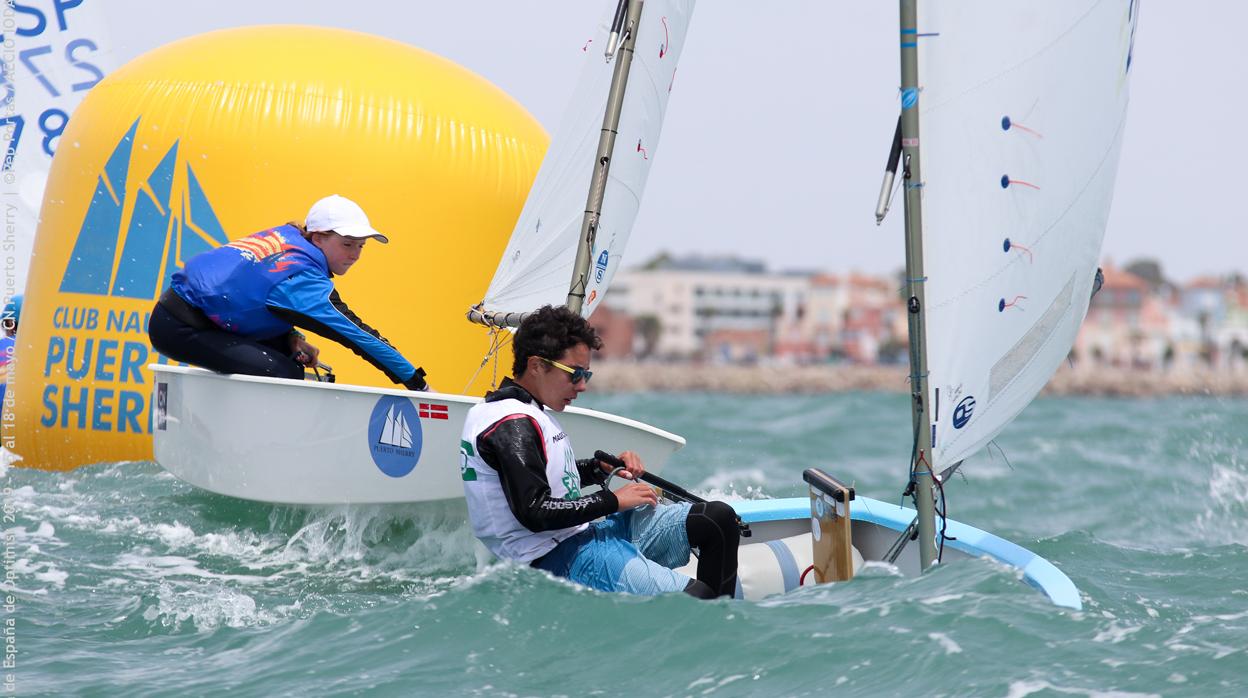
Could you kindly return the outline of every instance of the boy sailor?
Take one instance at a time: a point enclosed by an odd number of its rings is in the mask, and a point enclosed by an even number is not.
[[[649,595],[681,591],[702,599],[735,594],[739,534],[733,509],[723,502],[659,506],[655,490],[635,481],[613,492],[605,489],[584,495],[582,486],[603,484],[608,473],[605,465],[593,459],[576,460],[571,442],[555,417],[589,386],[591,350],[601,347],[601,341],[587,321],[566,308],[546,306],[523,320],[514,338],[514,379],[507,379],[468,413],[461,442],[461,466],[470,521],[475,535],[498,557],[529,565],[599,590]],[[627,450],[619,456],[625,464],[623,477],[636,480],[645,470],[636,453]],[[688,563],[691,547],[700,550],[696,580],[671,569]]]

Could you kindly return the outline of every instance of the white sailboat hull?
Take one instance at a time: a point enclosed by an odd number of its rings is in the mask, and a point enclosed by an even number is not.
[[[737,598],[756,600],[814,585],[814,575],[805,574],[812,558],[810,498],[736,501],[731,503],[742,520],[750,524],[754,535],[741,541]],[[1022,581],[1040,591],[1055,605],[1076,610],[1082,609],[1081,595],[1074,583],[1059,569],[1043,557],[1014,543],[972,526],[948,519],[946,531],[950,535],[942,558],[946,564],[973,558],[986,558],[1018,570]],[[851,504],[852,534],[856,557],[855,570],[862,563],[882,563],[889,549],[914,518],[916,511],[859,495]],[[919,545],[911,542],[890,565],[906,576],[917,577],[920,573]],[[681,570],[691,576],[696,575],[696,561]]]
[[[459,443],[465,415],[481,398],[464,396],[213,373],[197,368],[151,365],[155,378],[152,419],[155,460],[173,475],[192,485],[217,494],[270,503],[310,505],[393,503],[454,499],[463,497],[459,463]],[[660,472],[671,454],[686,444],[681,437],[645,424],[605,413],[571,407],[559,415],[559,421],[582,450],[638,451],[650,471]]]

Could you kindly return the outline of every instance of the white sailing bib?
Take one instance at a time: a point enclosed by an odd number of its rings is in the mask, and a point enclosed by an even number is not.
[[[547,553],[560,542],[585,529],[587,523],[568,528],[537,532],[529,530],[515,516],[509,507],[497,471],[482,460],[476,448],[477,438],[504,418],[531,419],[539,432],[546,457],[546,479],[554,498],[572,500],[581,497],[580,478],[570,440],[558,422],[550,414],[533,404],[510,399],[478,404],[469,411],[461,438],[461,472],[469,516],[474,535],[497,557],[527,563]]]

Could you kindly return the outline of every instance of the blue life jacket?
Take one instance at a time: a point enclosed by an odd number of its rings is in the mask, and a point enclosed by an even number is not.
[[[194,257],[172,276],[172,289],[190,304],[200,309],[222,329],[253,339],[267,339],[289,333],[294,325],[268,310],[268,298],[275,286],[303,271],[317,271],[320,276],[329,277],[328,264],[322,251],[302,236],[297,227],[286,225],[254,234]]]
[[[285,225],[257,233],[195,256],[173,275],[171,287],[183,300],[202,311],[222,329],[256,340],[270,339],[290,332],[296,324],[343,344],[387,374],[395,382],[405,382],[415,375],[417,369],[376,332],[364,325],[336,295],[324,253],[303,236],[294,225]]]

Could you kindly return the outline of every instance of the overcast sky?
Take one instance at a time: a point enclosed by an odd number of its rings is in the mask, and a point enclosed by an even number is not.
[[[903,264],[900,210],[877,229],[872,213],[897,111],[897,2],[889,0],[702,0],[694,15],[656,159],[628,254],[634,264],[660,251],[737,254],[765,260],[773,267],[890,273]],[[1199,274],[1248,270],[1248,227],[1237,204],[1244,158],[1245,76],[1248,64],[1242,44],[1242,27],[1248,24],[1248,3],[1237,0],[1145,1],[1135,44],[1128,123],[1104,255],[1119,264],[1144,256],[1159,258],[1167,275],[1181,281]],[[301,23],[340,27],[386,35],[446,56],[489,79],[516,98],[553,133],[577,77],[582,46],[604,9],[600,0],[456,0],[395,2],[376,0],[215,0],[211,2],[174,2],[150,0],[88,0],[108,7],[114,54],[123,61],[175,38],[230,26],[273,23]]]

